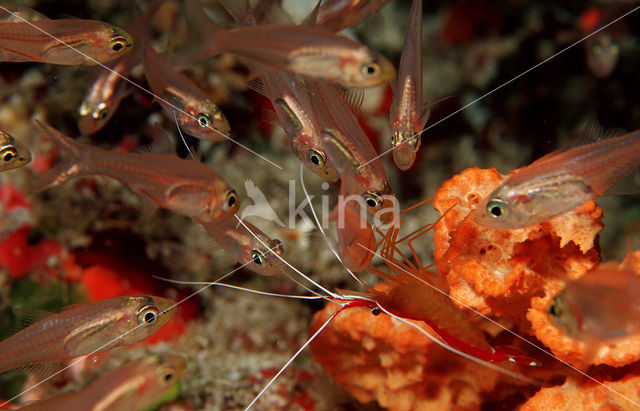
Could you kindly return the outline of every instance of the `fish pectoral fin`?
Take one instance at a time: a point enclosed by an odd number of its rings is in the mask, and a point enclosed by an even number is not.
[[[195,186],[188,184],[176,183],[168,188],[165,192],[163,200],[167,207],[174,211],[181,213],[190,217],[196,217],[202,210],[200,205],[208,203],[207,202],[208,191],[203,191],[201,187]]]
[[[279,123],[276,117],[276,113],[272,110],[266,109],[262,109],[260,112],[260,119],[265,123],[272,125],[279,125]]]
[[[611,138],[621,136],[628,133],[624,128],[604,128],[596,119],[588,119],[584,124],[582,130],[578,134],[579,139],[578,140],[579,144],[571,144],[574,145],[578,145],[587,144],[608,139]]]
[[[254,77],[249,81],[247,83],[247,87],[255,92],[264,96],[267,96],[267,91],[266,86],[262,77],[258,74],[252,76]],[[264,72],[264,71],[261,66],[261,68],[260,73]]]
[[[365,88],[356,88],[354,89],[347,89],[342,92],[344,98],[346,102],[351,109],[355,117],[359,117],[364,99],[365,95]]]
[[[144,221],[149,220],[158,209],[159,208],[159,204],[149,196],[145,195],[142,199],[142,203],[143,201],[142,208],[141,219]]]

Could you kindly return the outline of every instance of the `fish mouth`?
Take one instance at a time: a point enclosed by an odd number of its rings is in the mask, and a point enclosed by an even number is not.
[[[78,121],[77,124],[79,130],[81,134],[87,136],[92,134],[99,130],[101,126],[98,122],[93,119],[90,114],[81,117]]]
[[[228,135],[231,130],[230,125],[228,121],[225,117],[220,118],[222,119],[215,119],[213,128],[220,133],[224,134],[228,136]]]
[[[376,80],[378,81],[373,85],[383,84],[391,81],[395,79],[396,73],[395,68],[391,62],[384,57],[378,56],[376,62],[380,68],[380,74]]]
[[[404,148],[401,146],[395,146],[399,148],[393,149],[393,158],[396,165],[400,170],[405,171],[409,169],[413,164],[415,160],[416,156],[415,151],[408,149]]]
[[[173,316],[177,310],[176,304],[171,300],[160,297],[151,297],[154,303],[160,314],[159,316],[163,321],[165,323],[169,321]]]

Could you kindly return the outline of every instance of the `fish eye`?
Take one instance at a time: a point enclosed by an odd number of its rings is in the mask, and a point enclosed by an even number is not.
[[[376,307],[372,309],[371,312],[372,315],[376,316],[380,315],[381,312],[379,308],[377,307]]]
[[[2,161],[6,163],[10,162],[15,159],[18,155],[18,150],[13,147],[8,147],[3,150],[1,155]]]
[[[140,310],[140,311],[137,316],[138,320],[139,323],[143,323],[150,324],[154,322],[159,314],[159,312],[157,308],[152,306],[147,306]]]
[[[487,204],[486,209],[487,213],[493,218],[498,219],[505,217],[508,213],[508,209],[506,204],[502,201],[498,200],[492,200]]]
[[[407,143],[411,148],[412,150],[416,150],[418,148],[419,144],[419,136],[413,136],[413,137],[409,139]]]
[[[109,46],[112,51],[117,53],[121,51],[127,47],[127,42],[126,38],[120,35],[115,35],[110,41]]]
[[[256,265],[261,266],[267,262],[266,256],[259,250],[255,249],[251,251],[251,259]]]
[[[375,209],[377,209],[381,207],[383,202],[382,198],[379,193],[368,191],[362,196],[365,201],[366,205],[370,208]]]
[[[170,366],[162,367],[159,371],[159,375],[161,382],[166,383],[170,383],[174,378],[176,373],[175,372],[174,368]]]
[[[559,317],[561,313],[561,311],[558,306],[557,303],[558,303],[557,299],[554,299],[554,300],[550,307],[549,308],[549,313],[555,317]]]
[[[619,48],[618,44],[612,44],[610,48],[610,50],[611,54],[616,55],[619,53]]]
[[[196,116],[196,119],[200,127],[204,128],[208,128],[212,122],[212,121],[211,117],[207,114],[203,113],[201,113]]]
[[[379,73],[379,65],[375,63],[371,62],[367,62],[369,63],[364,63],[361,68],[362,73],[367,76],[373,76]]]
[[[319,167],[323,167],[325,163],[326,159],[325,155],[323,152],[312,149],[308,153],[307,157],[308,159],[314,166]]]
[[[237,204],[238,203],[237,199],[237,195],[235,191],[236,190],[231,189],[227,192],[226,197],[226,201],[224,205],[223,206],[223,211],[228,211],[234,208]]]
[[[94,111],[93,117],[97,120],[105,120],[108,114],[108,108],[105,103],[101,103],[98,108],[98,109],[95,113]]]

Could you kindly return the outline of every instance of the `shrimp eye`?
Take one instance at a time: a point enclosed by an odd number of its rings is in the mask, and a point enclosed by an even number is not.
[[[380,315],[381,312],[379,308],[377,307],[376,307],[372,309],[371,312],[372,315],[376,316]]]
[[[137,316],[139,324],[140,323],[144,323],[149,324],[153,323],[156,319],[159,313],[158,309],[155,307],[151,306],[147,306],[142,309],[139,312]]]
[[[223,206],[223,211],[228,211],[232,209],[237,206],[238,201],[237,200],[237,196],[236,192],[232,189],[231,189],[227,192],[226,197],[226,201],[224,205]]]
[[[325,163],[326,159],[326,158],[323,152],[312,149],[308,153],[307,157],[308,159],[314,166],[319,167],[323,167]]]
[[[12,147],[8,147],[3,150],[2,151],[1,157],[3,162],[8,163],[15,159],[18,155],[18,150]]]
[[[209,115],[204,113],[201,113],[196,116],[196,119],[200,127],[204,128],[208,128],[211,125],[212,121],[211,117]]]
[[[508,214],[508,210],[507,205],[503,202],[499,200],[492,200],[487,204],[486,209],[487,213],[492,217],[496,219],[499,219],[504,217]]]
[[[592,47],[592,50],[595,55],[600,55],[603,51],[602,47],[598,45]]]
[[[266,263],[267,260],[264,254],[260,251],[256,249],[255,249],[251,251],[251,259],[256,265],[261,266]]]
[[[382,198],[379,193],[369,191],[364,194],[363,197],[367,206],[373,209],[377,209],[381,207],[383,202]]]
[[[121,51],[127,47],[127,42],[126,38],[120,35],[116,35],[110,40],[109,45],[110,49],[114,52],[116,52],[116,53]]]
[[[369,62],[368,63],[364,63],[361,68],[362,72],[365,76],[373,76],[379,73],[379,65],[375,63]]]

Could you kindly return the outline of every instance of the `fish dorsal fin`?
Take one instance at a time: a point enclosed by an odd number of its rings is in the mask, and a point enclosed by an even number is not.
[[[603,192],[602,196],[606,196],[629,195],[640,193],[640,168],[637,167],[628,174],[624,176],[610,187]]]
[[[57,15],[58,19],[71,20],[81,20],[81,19],[75,16],[69,15],[71,14],[62,13],[58,13]]]
[[[452,95],[448,95],[450,96],[446,96],[442,97],[435,101],[431,103],[424,104],[421,109],[421,119],[425,119],[425,123],[429,115],[432,108],[433,107],[445,101],[454,97],[456,96]]]
[[[605,128],[596,120],[590,119],[585,121],[581,129],[577,134],[577,144],[572,144],[575,146],[583,144],[587,144],[596,142],[623,135],[627,133],[627,131],[621,128]]]
[[[155,141],[151,143],[144,145],[136,147],[132,149],[132,153],[141,154],[156,154],[171,155],[175,155],[175,148],[172,142],[168,140],[162,140],[158,141]]]
[[[352,111],[355,117],[359,117],[364,99],[365,95],[365,89],[361,88],[354,89],[343,90],[342,94],[345,101]]]

